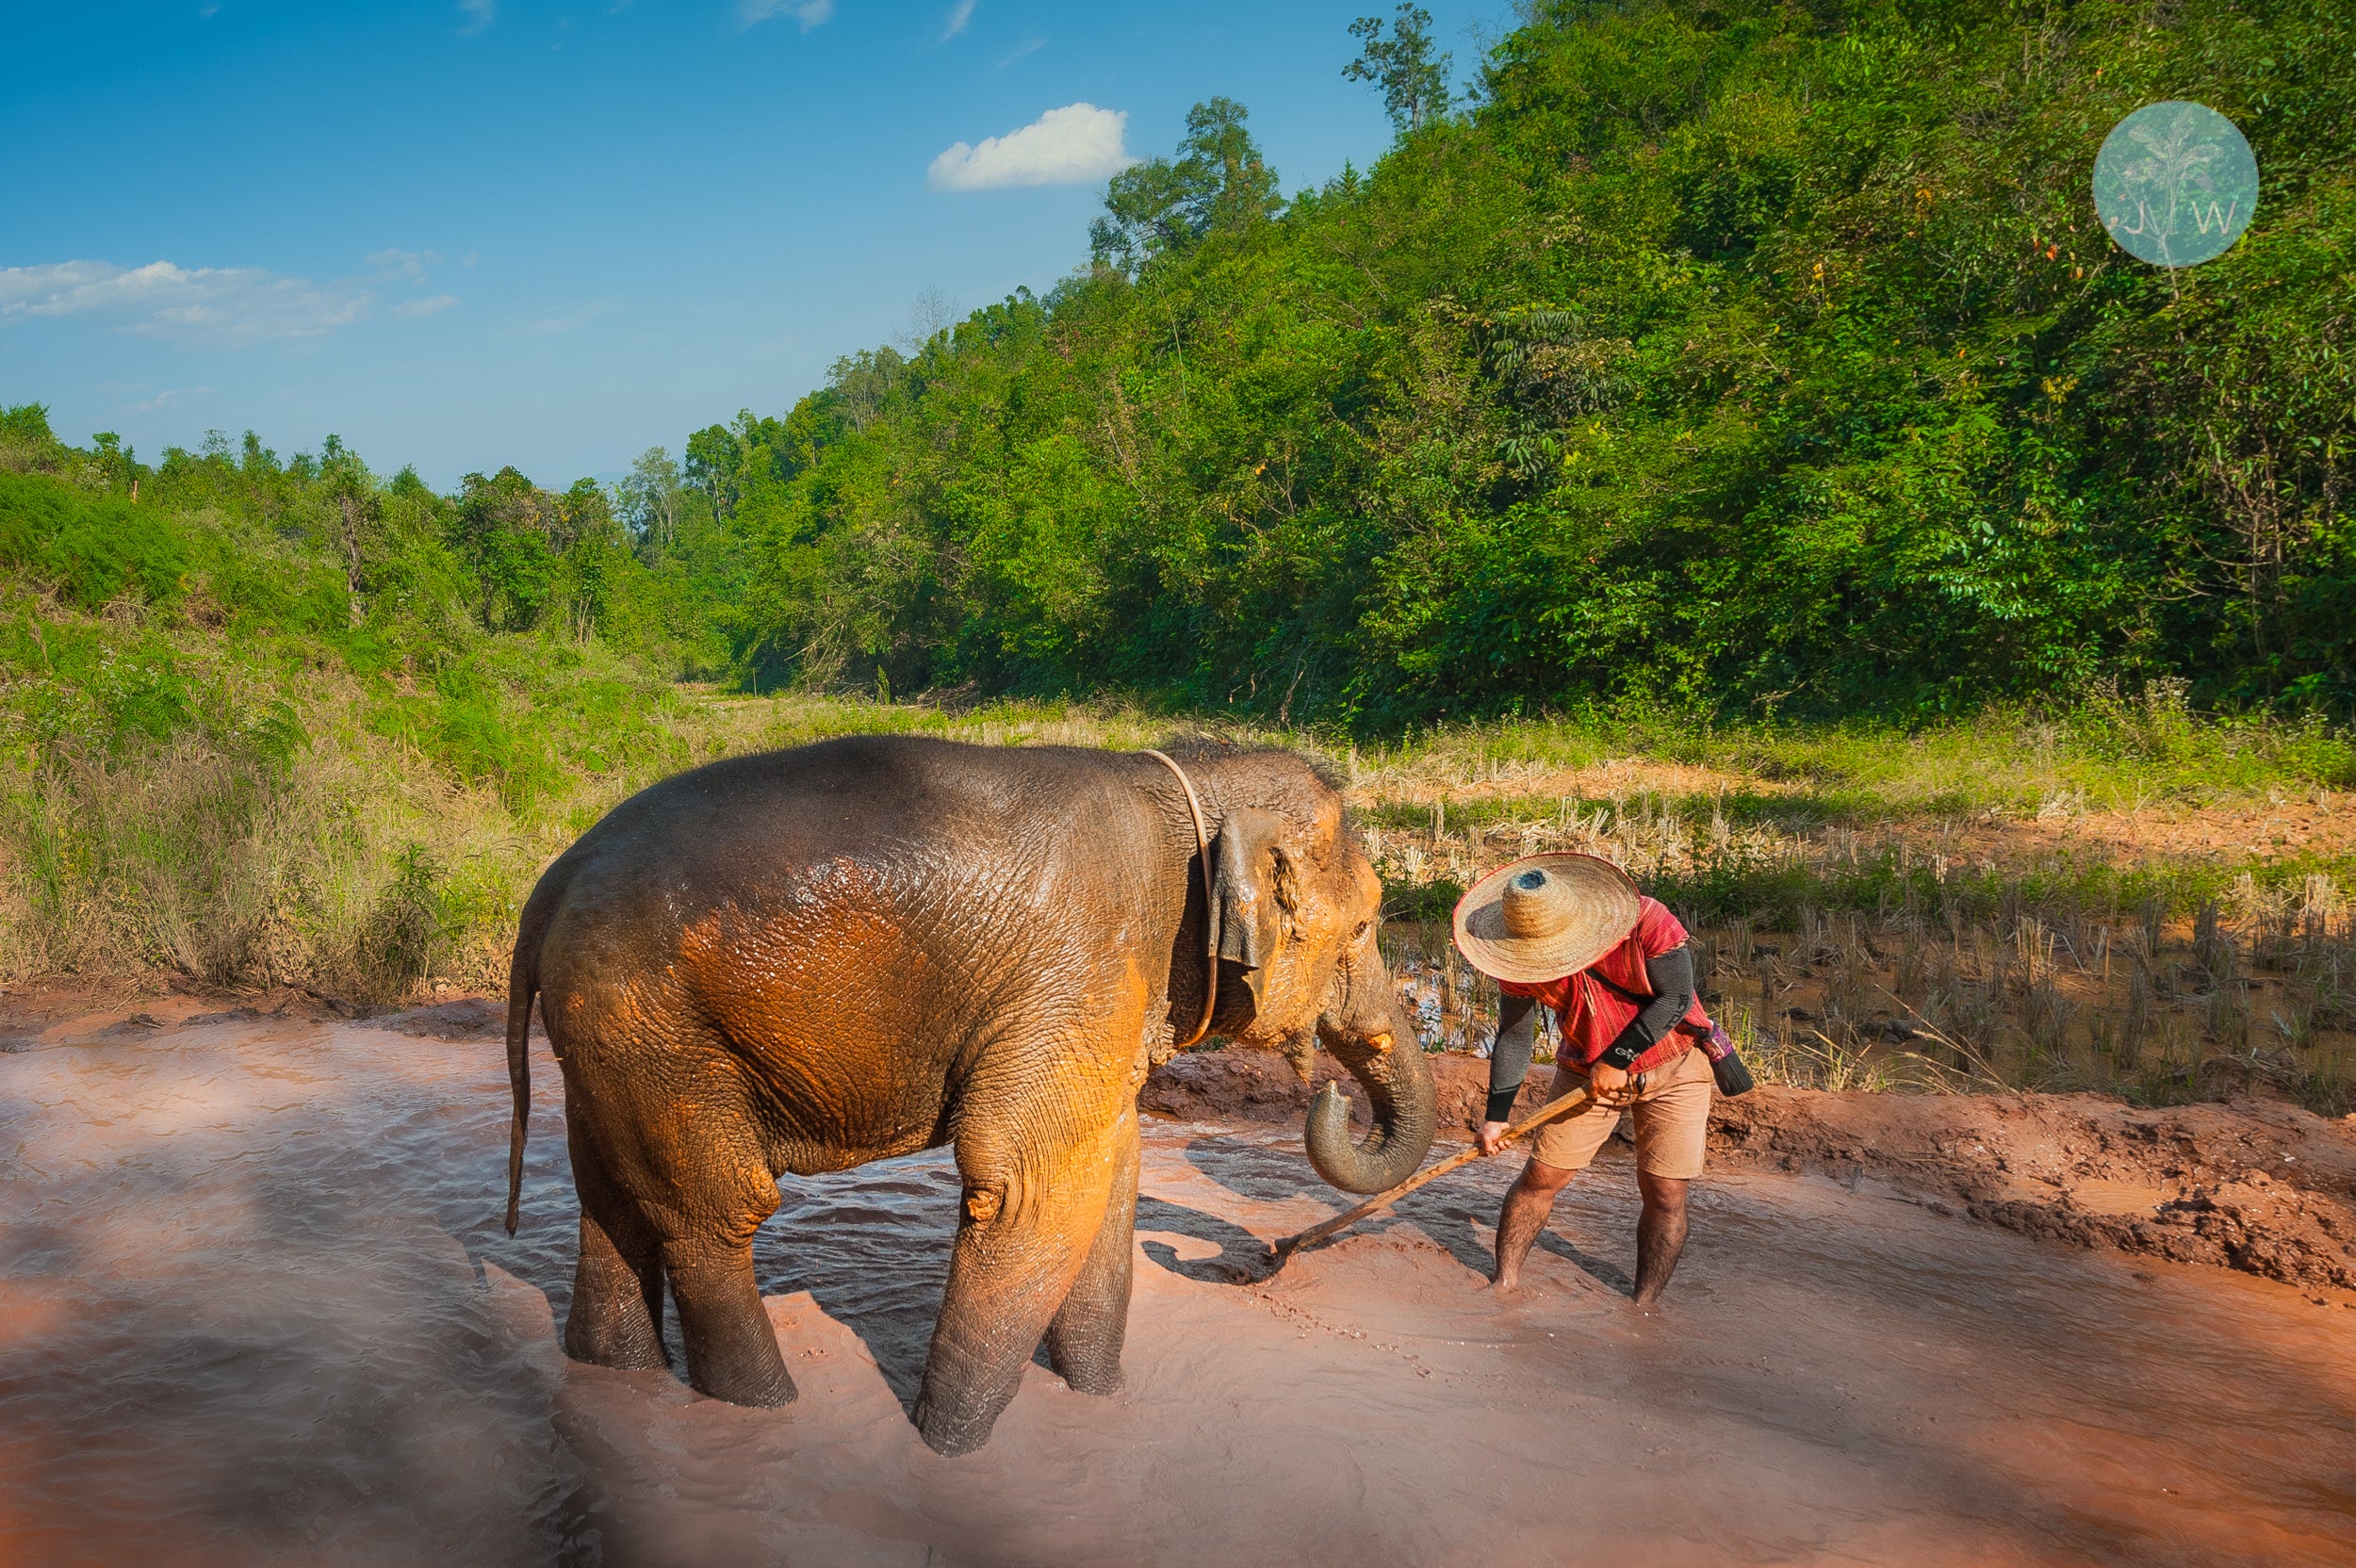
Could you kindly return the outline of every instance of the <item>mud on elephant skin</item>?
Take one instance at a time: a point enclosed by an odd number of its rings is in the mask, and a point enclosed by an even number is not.
[[[795,1395],[753,1279],[751,1238],[778,1203],[777,1176],[826,1172],[939,1145],[954,1147],[963,1207],[914,1418],[926,1443],[950,1455],[981,1446],[1043,1337],[1053,1366],[1077,1390],[1116,1392],[1130,1294],[1138,1152],[1137,1092],[1150,1068],[1208,1023],[1237,1045],[1278,1048],[1303,1072],[1320,1041],[1366,1086],[1374,1127],[1354,1143],[1340,1096],[1311,1106],[1307,1151],[1322,1177],[1351,1191],[1381,1190],[1419,1166],[1434,1134],[1433,1086],[1375,946],[1381,887],[1330,783],[1293,754],[1201,745],[1182,752],[1182,776],[1154,756],[867,736],[715,763],[653,786],[617,807],[547,870],[522,913],[511,980],[507,1038],[516,1108],[511,1170],[518,1168],[529,1086],[523,1045],[536,994],[563,1074],[581,1241],[564,1348],[577,1359],[627,1369],[663,1366],[661,1315],[667,1285],[695,1388],[737,1404],[777,1406]]]

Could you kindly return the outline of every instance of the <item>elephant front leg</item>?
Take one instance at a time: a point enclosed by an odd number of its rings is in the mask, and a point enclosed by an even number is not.
[[[1135,1107],[1126,1111],[1116,1135],[1114,1185],[1088,1257],[1047,1330],[1046,1343],[1052,1365],[1073,1390],[1104,1396],[1121,1391],[1123,1385],[1121,1361],[1132,1286],[1134,1253],[1134,1224],[1139,1168],[1139,1134]]]
[[[914,1420],[922,1437],[936,1451],[951,1457],[979,1449],[1019,1386],[1023,1370],[1088,1261],[1104,1222],[1119,1163],[1117,1129],[1108,1127],[1085,1149],[994,1151],[982,1139],[959,1138],[958,1158],[965,1178],[964,1209]]]

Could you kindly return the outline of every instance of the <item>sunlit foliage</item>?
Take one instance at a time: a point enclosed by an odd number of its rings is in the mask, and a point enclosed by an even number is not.
[[[2356,41],[2343,8],[2286,3],[1779,5],[1635,0],[1540,6],[1488,55],[1463,112],[1427,112],[1409,7],[1406,56],[1365,59],[1402,126],[1385,158],[1280,204],[1237,105],[1203,105],[1180,151],[1115,180],[1089,266],[1040,299],[1020,292],[916,346],[858,354],[780,421],[745,416],[690,440],[686,478],[740,542],[746,586],[724,612],[742,672],[756,682],[1048,692],[1114,687],[1360,728],[1637,698],[1710,714],[1924,717],[2116,681],[2185,678],[2201,704],[2347,707],[2356,695],[2356,534],[2346,507],[2356,392],[2349,354]],[[2256,227],[2222,259],[2172,276],[2124,256],[2093,220],[2086,185],[2095,150],[2121,114],[2158,97],[2198,98],[2234,118],[2255,145],[2266,185]]]

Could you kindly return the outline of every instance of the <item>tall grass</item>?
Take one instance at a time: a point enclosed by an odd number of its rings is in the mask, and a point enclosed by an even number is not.
[[[1346,782],[1395,918],[1384,942],[1434,1049],[1479,1049],[1494,1021],[1495,989],[1455,957],[1442,922],[1463,886],[1490,867],[1536,849],[1579,848],[1620,862],[1694,927],[1717,1006],[1769,1079],[1821,1086],[2104,1088],[2155,1101],[2262,1089],[2338,1110],[2356,1095],[2356,944],[2347,867],[2327,858],[2121,858],[2070,837],[2074,815],[2167,801],[2201,808],[2331,793],[2356,782],[2347,738],[2309,724],[2198,719],[2164,690],[2047,718],[2005,711],[1925,735],[1774,727],[1718,732],[1641,714],[1445,729],[1380,748],[1305,731],[1224,728],[1235,741],[1285,743],[1321,757]],[[0,601],[0,969],[5,976],[178,974],[233,988],[288,984],[380,1005],[447,988],[497,989],[520,901],[546,862],[629,792],[703,760],[856,732],[923,732],[990,744],[1148,745],[1193,720],[1136,706],[1047,701],[948,709],[807,695],[748,696],[664,683],[623,655],[562,634],[478,637],[426,663],[333,660],[286,630],[262,637],[194,617],[169,624],[119,600],[90,610],[20,584]],[[2032,821],[2049,829],[2033,852],[1988,851],[1987,830]]]
[[[520,904],[546,863],[630,792],[702,760],[860,731],[924,731],[992,743],[1153,744],[1169,725],[1138,713],[1012,703],[956,716],[924,707],[797,696],[737,697],[667,685],[597,647],[533,636],[499,640],[476,653],[466,678],[409,691],[325,668],[279,689],[254,687],[222,634],[181,631],[178,666],[237,688],[216,702],[218,723],[187,724],[157,739],[116,725],[98,742],[43,719],[90,708],[89,692],[19,689],[1,710],[0,834],[0,978],[176,975],[228,988],[300,986],[352,1002],[384,1005],[443,988],[498,989]]]
[[[1444,920],[1465,885],[1508,858],[1571,849],[1613,859],[1686,919],[1710,973],[1713,1005],[1767,1080],[1817,1087],[2100,1089],[2152,1102],[2271,1092],[2336,1115],[2356,1102],[2356,922],[2345,838],[2313,853],[2251,854],[2246,817],[2299,803],[2325,816],[2351,807],[2348,738],[2315,723],[2200,719],[2165,687],[2130,702],[2111,693],[2053,720],[2012,710],[1924,734],[1772,728],[1727,736],[1634,718],[1602,736],[1589,720],[1444,730],[1397,751],[1348,752],[1365,840],[1384,877],[1395,923],[1385,942],[1422,1014],[1427,1047],[1477,1050],[1494,1025],[1495,989],[1448,951]],[[2165,802],[2191,850],[2124,855],[2084,827],[2096,813],[2139,813]]]

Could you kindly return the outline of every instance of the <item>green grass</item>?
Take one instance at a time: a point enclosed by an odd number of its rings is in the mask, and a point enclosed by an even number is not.
[[[217,512],[155,518],[108,497],[55,505],[43,481],[0,495],[0,970],[9,977],[184,974],[228,987],[299,984],[368,1002],[393,1003],[440,987],[496,989],[519,904],[545,862],[627,794],[700,760],[858,732],[924,733],[990,744],[1066,743],[1137,748],[1196,727],[1311,752],[1347,782],[1396,920],[1438,922],[1478,873],[1531,848],[1574,847],[1612,855],[1701,928],[1792,929],[1840,911],[1957,933],[2048,923],[2187,922],[2204,903],[2252,910],[2319,875],[2333,889],[2356,886],[2348,866],[2312,857],[2119,858],[2061,832],[2034,853],[1976,859],[1939,848],[1960,827],[2146,806],[2217,808],[2356,787],[2349,738],[2317,724],[2197,715],[2169,689],[2051,713],[2006,708],[1928,729],[1782,724],[1726,728],[1642,708],[1435,728],[1370,747],[1328,731],[1237,724],[1139,702],[1000,701],[961,710],[794,694],[757,697],[666,681],[629,648],[553,629],[491,634],[434,596],[380,594],[361,613],[315,542]],[[1777,1024],[1770,1068],[1798,1081],[1908,1081],[1870,1042],[1811,1040]],[[2202,1092],[2207,1022],[2126,1076],[2082,1070],[2047,1079]],[[2003,1056],[2031,1077],[2051,1051]]]

